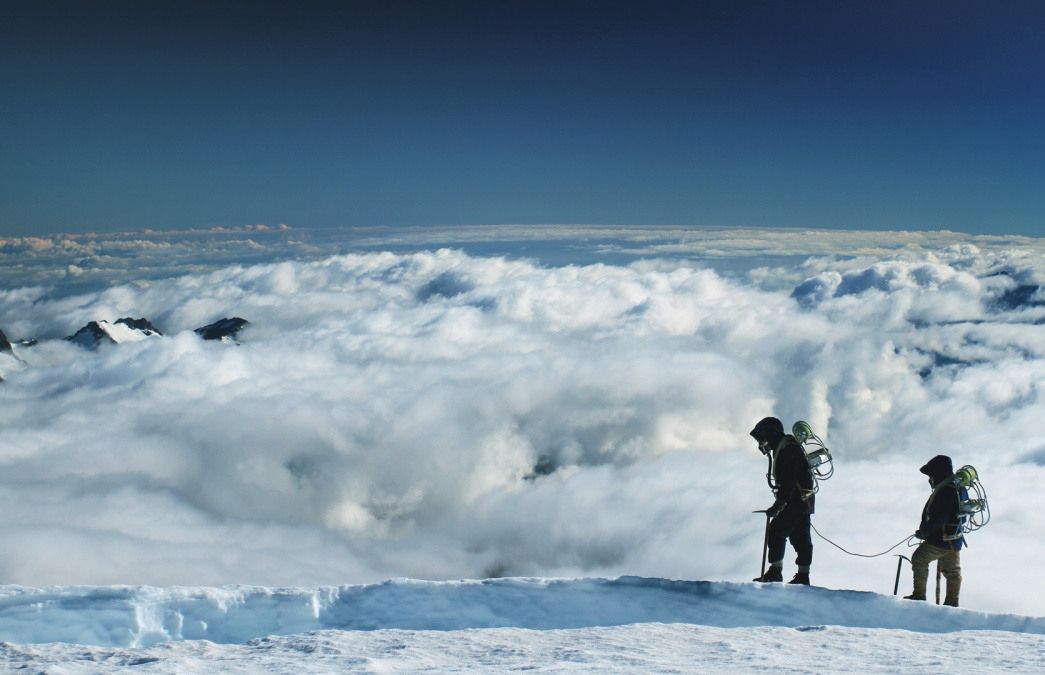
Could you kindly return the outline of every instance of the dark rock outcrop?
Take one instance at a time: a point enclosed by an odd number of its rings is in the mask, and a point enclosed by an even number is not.
[[[98,321],[91,321],[72,335],[65,338],[67,340],[84,346],[91,347],[95,346],[103,341],[107,340],[114,342],[107,332],[103,329]]]
[[[247,320],[237,317],[230,318],[225,317],[205,326],[195,329],[195,333],[199,335],[205,340],[234,340],[241,329],[250,324]]]

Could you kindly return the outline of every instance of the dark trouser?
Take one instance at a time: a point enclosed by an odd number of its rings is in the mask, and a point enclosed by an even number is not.
[[[960,562],[960,553],[952,549],[938,547],[922,542],[911,557],[911,561],[913,572],[913,596],[924,599],[926,595],[926,589],[930,563],[938,560],[939,569],[946,580],[946,592],[945,605],[958,606],[960,589],[962,581]]]
[[[771,564],[783,561],[787,541],[789,540],[797,555],[796,562],[798,566],[808,567],[812,562],[813,547],[810,530],[811,526],[810,514],[806,512],[803,505],[788,505],[779,515],[770,522],[768,532],[768,559]]]

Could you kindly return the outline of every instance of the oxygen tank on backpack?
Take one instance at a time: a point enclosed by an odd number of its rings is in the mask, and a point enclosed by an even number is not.
[[[956,489],[959,495],[959,503],[957,517],[957,529],[953,535],[945,536],[944,540],[952,540],[959,539],[965,534],[978,530],[989,522],[990,514],[986,491],[980,482],[977,470],[972,465],[965,465],[956,471],[950,481]]]
[[[834,472],[833,459],[829,449],[820,437],[815,434],[807,421],[799,420],[792,426],[792,435],[803,448],[813,482],[813,494],[819,490],[819,481],[831,478]]]

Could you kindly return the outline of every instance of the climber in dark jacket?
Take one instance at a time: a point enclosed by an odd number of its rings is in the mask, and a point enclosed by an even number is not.
[[[782,582],[783,560],[788,539],[796,552],[797,571],[790,583],[808,585],[813,549],[810,530],[811,526],[810,517],[814,510],[813,479],[801,444],[792,435],[785,435],[782,422],[773,416],[761,420],[749,434],[759,443],[759,449],[771,459],[775,501],[765,512],[770,519],[767,529],[769,569],[754,581],[767,582]]]
[[[933,491],[923,509],[920,525],[914,535],[922,541],[912,556],[911,561],[913,573],[913,593],[905,599],[925,600],[929,564],[937,559],[940,571],[946,580],[946,592],[945,605],[958,606],[961,583],[960,551],[964,544],[958,518],[961,494],[953,482],[953,463],[947,455],[937,455],[921,468],[920,472],[928,476]]]

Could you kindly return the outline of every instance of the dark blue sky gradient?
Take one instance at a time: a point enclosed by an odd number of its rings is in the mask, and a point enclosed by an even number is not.
[[[1045,6],[1033,2],[892,1],[758,2],[382,2],[368,3],[164,2],[0,2],[0,234],[277,223],[304,226],[488,223],[578,223],[731,225],[934,230],[1045,235]]]

